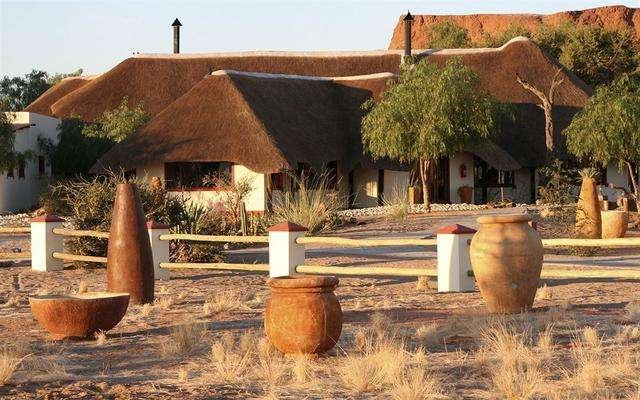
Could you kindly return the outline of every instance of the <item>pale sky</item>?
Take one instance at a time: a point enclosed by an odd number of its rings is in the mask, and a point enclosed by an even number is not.
[[[182,23],[181,38],[181,53],[256,50],[366,50],[387,48],[396,20],[408,9],[414,14],[532,13],[549,13],[618,4],[640,8],[640,0],[624,1],[584,0],[438,1],[331,1],[309,0],[269,1],[174,1],[150,0],[130,1],[118,0],[32,1],[0,0],[0,76],[22,75],[35,68],[51,72],[69,72],[82,67],[87,75],[104,72],[135,52],[145,53],[172,52],[172,35],[170,25],[177,16]]]

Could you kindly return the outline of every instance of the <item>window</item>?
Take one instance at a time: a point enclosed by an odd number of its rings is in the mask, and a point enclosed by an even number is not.
[[[45,157],[43,156],[38,156],[38,173],[40,177],[44,176],[46,174],[46,170]]]
[[[187,190],[192,189],[207,190],[205,189],[213,190],[227,187],[231,184],[232,176],[231,169],[232,163],[228,162],[173,162],[171,163],[165,163],[165,184],[168,190]]]
[[[270,186],[272,190],[284,190],[284,187],[285,177],[284,173],[280,172],[281,173],[276,173],[270,174]]]
[[[25,177],[25,163],[22,159],[19,163],[18,168],[18,178],[20,178],[24,179]]]

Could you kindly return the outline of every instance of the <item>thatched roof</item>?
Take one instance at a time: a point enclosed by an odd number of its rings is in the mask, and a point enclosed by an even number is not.
[[[214,71],[227,69],[251,72],[258,72],[312,76],[341,76],[360,75],[381,72],[397,72],[400,61],[400,52],[378,51],[374,52],[299,53],[291,52],[254,52],[205,54],[137,55],[127,59],[80,89],[52,104],[51,109],[53,114],[58,117],[68,117],[74,113],[88,121],[96,121],[105,111],[115,108],[126,95],[130,104],[144,103],[145,110],[153,117],[199,82],[207,75]]]
[[[351,158],[352,149],[349,143],[359,132],[359,125],[347,120],[351,115],[347,110],[357,110],[362,102],[384,88],[392,74],[382,74],[344,79],[321,78],[292,75],[257,73],[221,70],[206,77],[155,117],[148,125],[109,151],[94,168],[96,172],[103,168],[132,168],[155,162],[224,160],[242,164],[257,172],[275,172],[281,169],[295,169],[300,161],[319,166],[334,160],[346,161]]]
[[[95,77],[91,76],[78,76],[74,77],[62,78],[59,82],[50,88],[41,95],[32,103],[26,107],[24,111],[36,113],[49,116],[53,116],[51,109],[51,105],[60,99],[91,81]]]

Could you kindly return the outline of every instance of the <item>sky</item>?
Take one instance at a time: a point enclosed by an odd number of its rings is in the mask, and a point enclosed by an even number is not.
[[[414,14],[534,13],[549,13],[618,4],[640,8],[640,0],[557,0],[463,1],[457,0],[435,1],[405,1],[401,0],[371,1],[347,0],[343,1],[319,0],[261,1],[236,0],[232,1],[151,0],[131,1],[116,0],[33,1],[0,0],[0,76],[22,75],[34,69],[56,72],[69,72],[82,68],[88,75],[104,72],[135,52],[146,53],[167,53],[172,51],[171,23],[177,16],[183,25],[181,32],[181,53],[257,50],[366,50],[387,48],[398,17],[408,9]]]

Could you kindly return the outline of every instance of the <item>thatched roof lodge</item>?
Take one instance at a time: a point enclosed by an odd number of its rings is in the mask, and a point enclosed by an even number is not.
[[[179,174],[173,168],[185,168],[184,163],[209,163],[207,168],[218,168],[210,163],[223,162],[241,166],[260,178],[263,192],[271,192],[269,176],[284,170],[298,170],[301,165],[324,166],[334,163],[346,187],[341,189],[358,199],[354,204],[363,206],[377,203],[385,192],[407,184],[408,173],[402,171],[408,168],[388,162],[374,162],[361,151],[360,122],[364,113],[361,106],[366,100],[379,95],[398,71],[403,59],[401,50],[368,52],[306,53],[285,52],[200,54],[136,55],[51,102],[46,114],[62,118],[77,115],[88,121],[95,121],[107,110],[115,108],[126,95],[132,105],[141,102],[153,118],[146,126],[110,150],[94,167],[95,172],[108,168],[122,168],[164,177]],[[450,57],[458,57],[478,74],[482,86],[501,102],[514,104],[515,120],[504,122],[500,133],[493,141],[440,164],[447,185],[436,189],[436,201],[457,201],[457,188],[466,185],[478,188],[475,171],[483,171],[484,186],[477,196],[486,201],[487,181],[493,170],[509,170],[511,179],[501,185],[517,189],[517,195],[528,201],[534,185],[535,175],[530,169],[542,165],[545,159],[544,115],[537,105],[538,100],[515,80],[517,74],[542,89],[548,88],[556,71],[560,68],[563,81],[556,92],[555,111],[558,146],[562,146],[560,133],[579,109],[584,106],[591,92],[589,87],[549,57],[527,38],[517,38],[496,49],[413,50],[413,55],[441,65]],[[519,173],[524,183],[515,184]],[[461,172],[463,168],[471,171],[468,175]],[[33,106],[46,100],[38,99]]]

